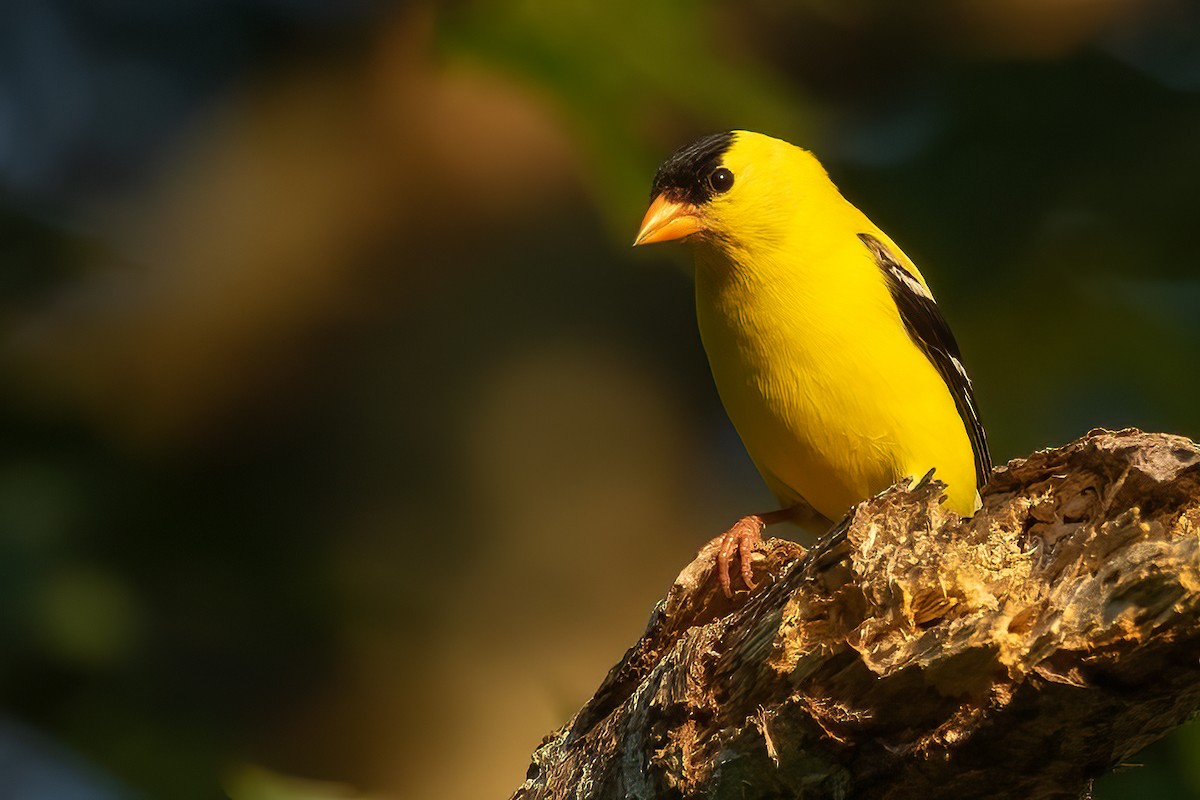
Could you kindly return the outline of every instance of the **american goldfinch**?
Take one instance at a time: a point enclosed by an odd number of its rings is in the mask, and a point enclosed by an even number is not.
[[[783,141],[745,130],[708,136],[677,151],[661,165],[652,183],[651,202],[634,245],[685,238],[695,252],[697,323],[720,397],[748,452],[782,509],[741,518],[723,537],[718,554],[718,574],[727,595],[730,591],[729,565],[736,553],[744,582],[752,589],[750,558],[766,524],[791,518],[837,520],[854,504],[906,478],[918,478],[933,470],[946,487],[948,506],[964,517],[973,514],[992,466],[972,387],[956,342],[920,272],[891,239],[842,196],[812,153]]]

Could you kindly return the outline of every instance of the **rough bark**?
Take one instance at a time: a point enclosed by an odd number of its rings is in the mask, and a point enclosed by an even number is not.
[[[647,630],[579,713],[538,748],[517,800],[580,798],[1035,798],[1080,797],[1093,779],[1189,718],[1200,706],[1200,447],[1180,436],[1097,430],[1064,447],[1039,452],[994,471],[977,516],[963,521],[941,506],[936,481],[907,492],[896,487],[862,504],[809,551],[787,541],[770,540],[754,566],[760,589],[726,599],[715,582],[711,546],[686,568],[653,613]]]

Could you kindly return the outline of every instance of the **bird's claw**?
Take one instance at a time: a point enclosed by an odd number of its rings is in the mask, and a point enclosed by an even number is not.
[[[751,515],[740,519],[720,537],[720,547],[717,554],[717,562],[718,576],[725,595],[731,598],[733,593],[730,569],[735,552],[740,560],[741,577],[746,587],[751,590],[757,588],[752,576],[752,554],[763,544],[762,533],[765,526],[764,520],[759,515]]]

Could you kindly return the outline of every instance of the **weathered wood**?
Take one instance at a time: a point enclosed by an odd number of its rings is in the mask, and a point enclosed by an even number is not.
[[[1127,431],[1094,431],[1076,442],[1013,462],[993,472],[980,513],[965,522],[941,506],[936,482],[909,492],[894,488],[861,505],[811,551],[772,539],[754,566],[761,589],[726,599],[715,582],[711,545],[686,569],[654,612],[646,632],[574,719],[540,745],[516,800],[572,798],[1027,798],[1079,797],[1093,779],[1200,710],[1200,447],[1183,437]]]

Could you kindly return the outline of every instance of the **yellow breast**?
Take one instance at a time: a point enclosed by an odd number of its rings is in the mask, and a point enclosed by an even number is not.
[[[909,337],[875,263],[857,236],[829,235],[841,230],[842,219],[822,228],[819,221],[807,220],[803,247],[783,242],[751,249],[742,264],[736,252],[701,247],[697,253],[697,311],[701,335],[722,401],[748,451],[769,487],[785,505],[802,499],[831,520],[840,518],[850,506],[910,475],[918,477],[936,466],[936,476],[949,485],[949,505],[963,515],[972,514],[976,503],[974,462],[970,442],[952,397],[936,370]],[[883,237],[865,218],[856,225]]]

